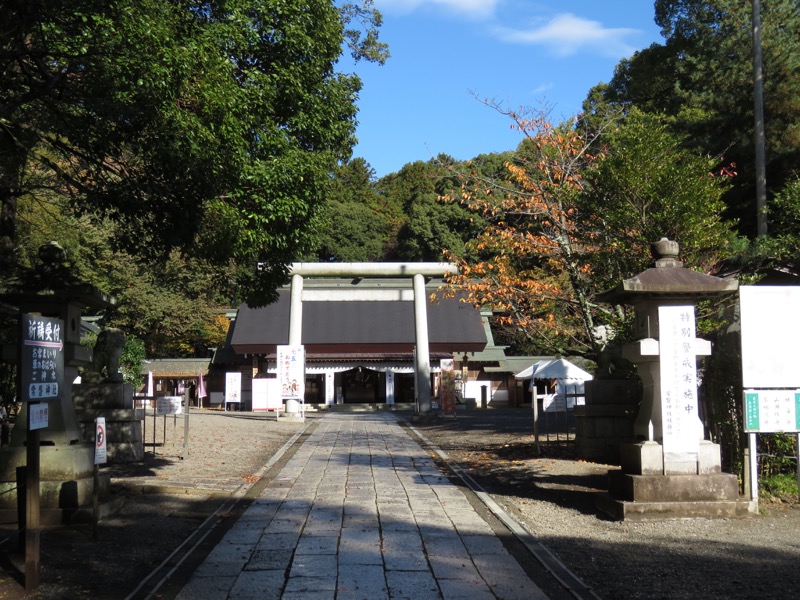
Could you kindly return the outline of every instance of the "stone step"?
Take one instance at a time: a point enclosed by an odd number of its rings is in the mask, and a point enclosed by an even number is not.
[[[685,502],[726,501],[737,500],[739,496],[739,486],[737,477],[733,474],[721,473],[698,475],[639,475],[624,473],[618,470],[611,470],[609,474],[609,492],[621,500],[636,502]]]
[[[757,513],[757,503],[743,499],[714,501],[656,502],[637,502],[621,500],[608,494],[599,494],[596,498],[596,505],[598,509],[613,519],[623,521],[655,521],[691,518],[742,518]]]
[[[359,412],[374,412],[379,410],[396,411],[413,410],[415,406],[414,403],[399,403],[395,404],[375,403],[351,403],[349,404],[337,404],[328,406],[324,409],[333,412],[344,412],[348,413]]]

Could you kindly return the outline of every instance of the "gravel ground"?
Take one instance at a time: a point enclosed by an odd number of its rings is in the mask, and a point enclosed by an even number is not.
[[[604,490],[607,465],[577,461],[568,441],[544,443],[541,458],[534,451],[531,412],[522,408],[468,411],[456,417],[413,427],[465,469],[501,506],[556,555],[604,600],[702,598],[707,599],[791,598],[800,595],[800,510],[797,505],[762,505],[762,514],[745,519],[691,520],[620,524],[600,517],[594,507],[594,496]],[[247,490],[257,490],[273,473],[262,468],[303,426],[264,415],[193,411],[190,421],[189,453],[184,452],[182,422],[168,423],[166,430],[157,430],[156,442],[167,441],[153,452],[151,447],[143,464],[112,469],[115,494],[123,506],[117,514],[101,521],[96,541],[89,525],[65,527],[42,532],[41,583],[38,591],[25,597],[19,576],[22,564],[9,530],[2,550],[4,576],[0,580],[0,599],[31,598],[35,600],[118,599],[127,597],[183,540],[221,506],[228,511],[219,515],[221,529],[234,520],[246,502]],[[225,498],[235,489],[245,498],[232,508]],[[153,598],[172,598],[174,590],[167,587]],[[313,412],[307,422],[313,428]]]
[[[594,506],[594,497],[606,489],[606,474],[610,466],[576,460],[570,443],[544,443],[542,458],[534,452],[533,424],[529,409],[506,409],[466,413],[456,419],[414,426],[468,472],[501,506],[547,547],[604,600],[661,599],[781,599],[797,597],[800,591],[800,504],[762,504],[760,514],[740,519],[690,519],[640,523],[610,521],[599,515]]]
[[[146,451],[144,461],[135,464],[103,467],[100,471],[111,476],[115,513],[100,522],[95,539],[91,525],[76,525],[43,530],[41,536],[40,585],[35,593],[24,595],[24,556],[18,551],[13,530],[2,530],[5,540],[0,547],[0,599],[30,598],[36,600],[116,600],[125,598],[191,534],[217,511],[218,524],[215,530],[224,530],[246,506],[247,492],[265,484],[267,476],[262,467],[304,426],[286,420],[276,421],[274,415],[237,412],[191,411],[188,446],[184,448],[183,417],[158,417],[154,430],[152,416],[146,422]],[[231,493],[244,498],[235,504],[229,500]],[[155,599],[169,597],[158,594]]]

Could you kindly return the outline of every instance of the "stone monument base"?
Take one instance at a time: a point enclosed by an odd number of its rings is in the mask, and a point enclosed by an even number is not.
[[[584,382],[585,392],[585,405],[575,406],[574,411],[576,422],[576,446],[579,456],[586,460],[608,464],[620,464],[620,444],[633,440],[633,415],[641,392],[636,381],[621,379],[596,379]]]
[[[40,496],[41,524],[45,527],[77,522],[90,522],[92,517],[94,485],[94,445],[40,446]],[[18,485],[25,485],[24,471],[27,463],[27,447],[7,446],[0,449],[0,522],[7,523],[19,522],[17,494]],[[99,478],[98,497],[104,505],[110,496],[110,477],[102,474]]]
[[[719,446],[710,442],[701,442],[699,454],[664,454],[661,444],[653,442],[643,442],[635,444],[623,444],[621,449],[622,469],[609,471],[609,493],[598,496],[597,507],[613,519],[640,521],[674,519],[695,517],[716,518],[745,517],[757,510],[755,504],[739,497],[739,486],[737,476],[721,472]]]
[[[133,393],[130,385],[119,383],[99,383],[95,384],[81,384],[73,387],[73,398],[75,405],[77,418],[82,432],[82,442],[93,443],[95,435],[95,418],[104,416],[106,423],[107,447],[107,462],[111,464],[138,462],[144,459],[144,446],[142,430],[142,422],[145,417],[144,409],[134,409]]]

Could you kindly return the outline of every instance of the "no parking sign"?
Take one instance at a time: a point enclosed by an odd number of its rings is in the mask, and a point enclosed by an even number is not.
[[[107,457],[106,426],[104,417],[97,417],[95,421],[96,436],[94,464],[97,465],[107,463]]]

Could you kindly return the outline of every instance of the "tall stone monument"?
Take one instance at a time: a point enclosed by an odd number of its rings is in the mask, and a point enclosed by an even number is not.
[[[699,414],[697,387],[697,357],[711,354],[710,342],[696,337],[695,322],[695,304],[701,299],[732,293],[738,289],[738,282],[710,276],[685,268],[678,259],[679,247],[676,242],[664,238],[653,244],[655,265],[602,295],[601,300],[615,304],[630,304],[634,307],[636,341],[623,347],[621,355],[636,365],[642,384],[642,398],[633,426],[634,442],[621,445],[621,470],[609,471],[609,494],[600,498],[599,507],[614,518],[636,520],[693,517],[733,517],[747,514],[751,506],[739,497],[738,479],[735,475],[722,472],[720,446],[704,439],[704,430]]]

